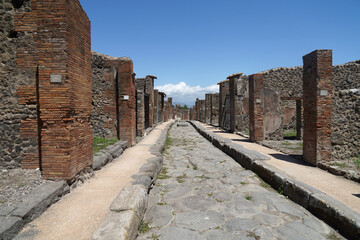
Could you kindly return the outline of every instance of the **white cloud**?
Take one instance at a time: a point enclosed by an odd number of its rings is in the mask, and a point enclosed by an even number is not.
[[[155,89],[157,89],[162,92],[163,92],[168,96],[166,97],[171,97],[173,98],[173,102],[177,102],[191,106],[195,103],[196,98],[203,99],[205,99],[205,94],[208,93],[217,93],[219,90],[219,86],[215,84],[206,87],[196,86],[190,86],[185,83],[185,82],[181,82],[177,84],[168,84],[161,86],[156,86]]]

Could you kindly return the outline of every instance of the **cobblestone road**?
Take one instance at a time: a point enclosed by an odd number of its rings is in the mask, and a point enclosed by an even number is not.
[[[253,172],[245,170],[231,158],[218,149],[197,133],[191,125],[185,122],[174,123],[169,135],[172,141],[164,153],[164,163],[155,185],[150,193],[148,207],[144,220],[140,227],[143,232],[138,236],[137,240],[152,239],[177,240],[248,239],[297,239],[301,240],[308,239],[343,239],[327,225],[313,216],[306,210],[273,190],[266,184],[259,180]]]

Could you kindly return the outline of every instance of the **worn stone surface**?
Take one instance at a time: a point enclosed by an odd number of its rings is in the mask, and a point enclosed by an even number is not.
[[[304,239],[326,239],[329,234],[334,232],[331,228],[321,221],[312,216],[308,211],[292,202],[283,196],[273,191],[261,182],[253,172],[245,170],[231,158],[219,150],[198,134],[193,127],[179,127],[175,124],[170,131],[171,144],[164,153],[164,164],[156,182],[149,195],[152,200],[148,202],[148,208],[144,220],[149,223],[150,231],[139,235],[137,239],[147,239],[155,236],[159,239],[259,239]],[[284,232],[293,232],[284,238]]]

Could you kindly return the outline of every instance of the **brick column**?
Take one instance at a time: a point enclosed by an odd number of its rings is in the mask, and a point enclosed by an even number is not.
[[[264,140],[263,117],[264,119],[263,112],[263,107],[264,103],[263,90],[264,85],[263,82],[263,74],[254,74],[249,77],[249,116],[250,124],[249,128],[250,132],[250,140],[254,142]]]
[[[234,132],[236,130],[235,121],[236,116],[235,105],[235,98],[237,94],[237,80],[241,77],[242,73],[237,73],[227,77],[227,78],[229,81],[229,89],[230,107],[230,132]]]
[[[159,109],[159,94],[158,90],[154,90],[154,117],[153,122],[154,120],[154,125],[156,125],[159,121],[159,113],[158,115],[159,111],[158,113]]]
[[[120,127],[119,132],[120,140],[127,140],[129,145],[134,145],[136,137],[136,100],[135,93],[136,89],[135,84],[135,80],[133,70],[133,63],[131,59],[123,57],[124,58],[119,58],[118,75],[119,106],[119,114],[120,119],[119,123]]]
[[[304,114],[303,160],[315,166],[322,161],[331,161],[331,128],[332,106],[332,97],[333,93],[332,82],[332,50],[316,50],[303,57],[303,100]]]

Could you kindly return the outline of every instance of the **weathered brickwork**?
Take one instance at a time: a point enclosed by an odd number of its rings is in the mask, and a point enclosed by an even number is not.
[[[211,105],[211,120],[210,124],[216,126],[218,126],[219,116],[219,94],[217,93],[215,93],[210,95],[211,97],[211,101],[210,99]]]
[[[239,110],[239,97],[237,93],[237,90],[238,82],[242,75],[242,73],[238,73],[232,75],[227,78],[229,81],[229,91],[230,111],[230,127],[229,131],[233,133],[236,129],[236,122],[237,116],[239,116],[241,114]]]
[[[332,98],[333,94],[332,79],[332,50],[317,50],[303,57],[304,64],[303,75],[303,85],[304,113],[303,160],[313,165],[315,165],[322,161],[331,161],[331,129],[332,107]]]
[[[205,100],[199,100],[199,121],[204,122],[205,122],[206,117],[205,116]]]
[[[6,19],[10,25],[6,26],[8,38],[5,45],[8,49],[10,65],[5,70],[9,73],[5,87],[10,90],[15,111],[20,108],[22,113],[20,123],[15,119],[14,131],[11,140],[17,144],[18,153],[13,154],[12,159],[21,164],[23,168],[40,168],[45,179],[71,179],[85,167],[92,163],[92,132],[90,124],[91,106],[91,61],[90,38],[90,23],[78,0],[55,2],[47,0],[33,0],[21,2],[13,2],[17,9],[11,8],[10,1],[0,2],[8,12],[10,18]],[[4,112],[10,113],[14,110],[8,110]],[[11,104],[5,107],[11,109]],[[12,118],[17,118],[13,113]],[[23,144],[23,149],[18,148]]]
[[[154,90],[154,106],[153,123],[154,125],[158,124],[159,120],[159,94],[158,90]]]
[[[158,100],[159,98],[158,107],[158,116],[159,122],[164,122],[164,118],[165,104],[165,100],[164,100],[166,96],[167,95],[163,92],[159,92],[158,94],[159,94]]]
[[[211,120],[211,94],[205,94],[205,123],[210,124]]]

